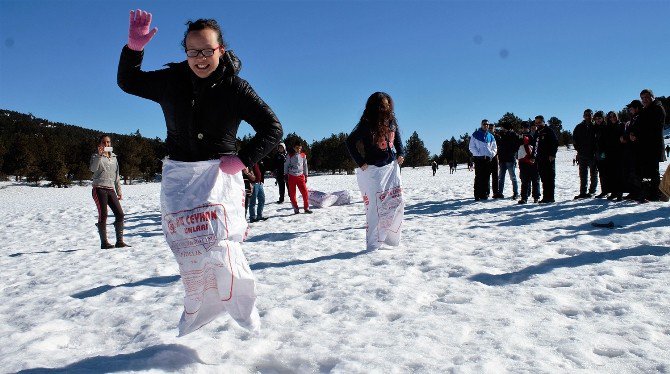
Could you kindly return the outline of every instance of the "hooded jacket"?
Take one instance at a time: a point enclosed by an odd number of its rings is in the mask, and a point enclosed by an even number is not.
[[[251,166],[274,148],[279,142],[283,134],[281,124],[274,113],[245,80],[236,75],[242,67],[240,61],[231,51],[227,51],[222,57],[217,69],[208,78],[199,78],[191,71],[187,61],[168,64],[166,69],[146,72],[141,70],[143,51],[134,51],[124,46],[120,58],[117,76],[117,82],[120,88],[127,93],[151,100],[160,104],[165,118],[167,129],[166,144],[169,158],[179,161],[198,161],[215,159],[225,154],[236,154],[237,130],[242,120],[250,124],[256,133],[247,146],[239,150],[238,156],[246,166]]]
[[[101,156],[98,154],[93,154],[90,159],[89,170],[93,173],[92,184],[95,187],[107,188],[116,190],[117,195],[122,195],[121,188],[119,168],[118,162],[116,154],[111,153],[111,157]]]
[[[481,129],[477,129],[473,134],[469,142],[469,149],[473,156],[474,157],[485,157],[492,158],[496,156],[497,152],[497,144],[494,135],[487,131]]]

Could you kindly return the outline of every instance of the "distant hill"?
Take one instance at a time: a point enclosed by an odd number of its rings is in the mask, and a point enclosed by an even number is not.
[[[90,157],[96,150],[99,137],[102,132],[35,117],[31,114],[26,114],[13,111],[0,109],[0,174],[13,176],[17,181],[25,178],[29,182],[50,181],[53,186],[66,186],[72,183],[91,179],[91,173],[88,169]],[[151,139],[143,137],[139,131],[128,135],[109,133],[113,140],[114,151],[119,159],[121,176],[127,181],[140,179],[153,180],[161,171],[161,159],[166,155],[164,142],[160,138]]]

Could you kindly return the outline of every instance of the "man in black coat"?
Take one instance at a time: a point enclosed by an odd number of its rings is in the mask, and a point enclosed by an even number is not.
[[[538,171],[542,185],[542,194],[543,198],[539,202],[540,204],[553,203],[555,202],[554,194],[555,190],[555,161],[558,148],[558,139],[553,129],[545,124],[543,115],[537,115],[534,122],[538,129],[536,136],[536,140],[534,152],[534,158],[538,167]]]
[[[655,101],[653,92],[649,89],[645,89],[640,92],[640,97],[643,107],[635,127],[631,129],[630,138],[635,145],[636,151],[636,173],[638,181],[642,184],[642,188],[638,197],[638,201],[642,203],[652,200],[657,200],[660,198],[658,188],[660,182],[659,163],[664,160],[664,153],[663,128],[666,114],[660,101]]]
[[[287,154],[285,145],[282,141],[277,147],[277,152],[273,159],[274,162],[273,173],[276,179],[276,184],[278,185],[279,193],[279,198],[277,202],[279,204],[283,203],[284,199],[286,186],[286,182],[284,176],[284,165],[286,160]]]
[[[591,197],[596,191],[598,183],[598,170],[596,165],[595,150],[596,141],[595,130],[592,120],[593,111],[590,109],[586,109],[583,114],[583,121],[576,126],[573,133],[573,139],[574,147],[577,152],[577,161],[579,166],[580,186],[580,191],[579,195],[575,196],[575,199],[579,199]],[[590,174],[590,182],[587,194],[587,180]]]
[[[516,168],[517,152],[521,144],[521,139],[517,133],[513,130],[509,124],[502,125],[503,129],[497,132],[498,156],[499,165],[498,186],[499,194],[504,196],[504,186],[506,174],[508,173],[512,184],[513,194],[512,199],[515,200],[519,197],[518,183],[516,175]]]
[[[490,173],[491,185],[492,197],[495,199],[504,197],[499,190],[499,158],[497,153],[490,159]],[[489,123],[488,126],[489,132],[493,135],[497,145],[500,138],[497,132],[493,123]]]

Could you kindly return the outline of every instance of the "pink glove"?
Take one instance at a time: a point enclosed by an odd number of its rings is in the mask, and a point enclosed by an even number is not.
[[[129,33],[128,42],[128,47],[133,50],[138,51],[142,51],[158,31],[157,27],[149,30],[152,18],[151,13],[138,9],[135,11],[130,11]]]
[[[220,170],[227,174],[234,175],[238,173],[243,170],[245,166],[242,162],[238,156],[232,155],[225,155],[220,158]]]

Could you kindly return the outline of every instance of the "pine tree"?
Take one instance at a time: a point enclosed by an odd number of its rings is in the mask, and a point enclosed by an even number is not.
[[[430,164],[430,156],[429,152],[425,146],[424,143],[419,137],[416,130],[410,137],[407,141],[406,146],[406,154],[404,164],[406,166],[416,167],[419,166],[426,166]]]

